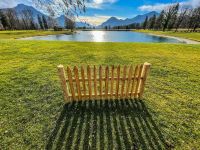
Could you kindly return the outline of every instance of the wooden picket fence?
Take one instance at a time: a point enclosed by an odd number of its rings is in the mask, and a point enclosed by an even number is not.
[[[71,70],[69,66],[65,69],[63,65],[58,65],[58,72],[63,92],[64,98],[66,102],[80,100],[104,99],[132,99],[134,98],[141,99],[143,95],[145,82],[151,65],[148,63],[143,63],[145,64],[137,65],[134,70],[133,65],[129,66],[116,66],[118,67],[111,66],[110,69],[107,65],[104,69],[102,66],[96,67],[98,66],[87,66],[87,68],[81,67],[80,69],[76,66]]]

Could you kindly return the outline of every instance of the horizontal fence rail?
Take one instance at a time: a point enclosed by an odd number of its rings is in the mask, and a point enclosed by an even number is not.
[[[64,98],[66,102],[71,101],[77,100],[98,99],[131,99],[136,98],[141,99],[143,95],[146,79],[151,65],[148,63],[143,63],[145,64],[138,65],[134,68],[133,66],[116,66],[118,67],[113,66],[109,67],[109,66],[104,67],[100,66],[90,66],[78,68],[79,67],[75,66],[71,69],[70,67],[64,68],[63,64],[58,66],[58,72],[63,92]]]

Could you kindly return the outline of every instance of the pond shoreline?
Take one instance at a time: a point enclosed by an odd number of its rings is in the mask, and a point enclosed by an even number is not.
[[[185,43],[186,44],[200,44],[200,42],[198,41],[188,39],[184,38],[177,37],[173,36],[164,35],[160,34],[146,33],[144,34],[147,34],[160,37],[171,38],[178,40]],[[142,33],[141,31],[140,33]]]
[[[136,32],[126,31],[78,31],[73,33],[75,33],[76,34],[66,35],[62,34],[54,35],[36,36],[34,37],[22,38],[19,40],[42,40],[53,41],[51,40],[60,41],[70,41],[89,42],[134,42],[153,43],[185,43],[187,42],[182,42],[182,40],[178,40],[173,38],[168,38],[166,37],[164,38],[160,36],[158,36]]]

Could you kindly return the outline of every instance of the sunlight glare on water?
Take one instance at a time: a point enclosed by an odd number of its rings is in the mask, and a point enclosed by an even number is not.
[[[92,34],[92,38],[94,42],[103,42],[104,40],[105,31],[92,31],[91,34]]]

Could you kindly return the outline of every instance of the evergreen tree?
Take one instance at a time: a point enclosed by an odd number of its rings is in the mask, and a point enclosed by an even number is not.
[[[149,29],[154,29],[155,24],[156,20],[156,15],[154,13],[153,18],[152,16],[149,20]]]
[[[154,28],[158,30],[161,29],[162,29],[163,22],[164,16],[164,10],[162,11],[161,12],[159,16],[156,20],[156,22]]]
[[[45,29],[44,28],[43,22],[40,16],[38,15],[37,14],[38,22],[39,24],[41,29]]]
[[[43,24],[44,29],[48,29],[48,24],[45,16],[43,14],[42,18]]]
[[[0,21],[4,29],[9,29],[10,26],[9,23],[7,16],[0,10]]]
[[[147,27],[148,21],[148,17],[147,15],[143,24],[143,29],[145,30]]]

